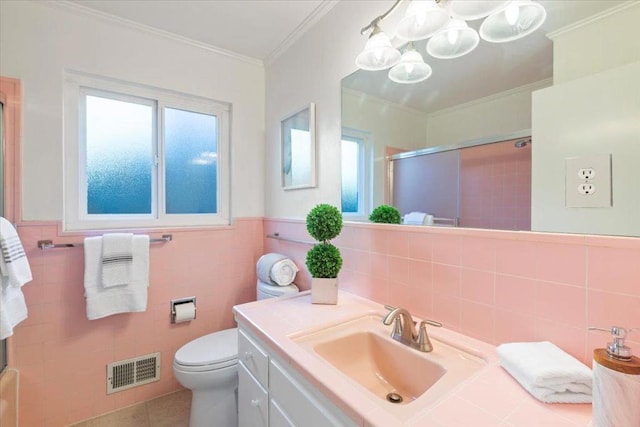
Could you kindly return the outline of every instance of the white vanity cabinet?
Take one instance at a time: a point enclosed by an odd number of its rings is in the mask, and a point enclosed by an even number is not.
[[[313,427],[342,426],[349,427],[358,425],[316,389],[287,363],[278,356],[265,344],[240,325],[239,330],[239,388],[238,393],[239,427],[256,427],[260,426],[279,427]]]

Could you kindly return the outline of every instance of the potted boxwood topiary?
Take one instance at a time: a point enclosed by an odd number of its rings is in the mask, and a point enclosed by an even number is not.
[[[399,211],[394,207],[390,205],[380,205],[373,210],[369,216],[369,220],[375,223],[401,224],[401,216]]]
[[[337,297],[338,293],[337,278],[343,262],[338,248],[329,242],[340,234],[343,225],[341,212],[334,206],[327,204],[317,204],[308,214],[306,220],[307,230],[312,237],[321,243],[316,244],[308,252],[306,258],[306,265],[312,277],[312,304],[337,304]]]

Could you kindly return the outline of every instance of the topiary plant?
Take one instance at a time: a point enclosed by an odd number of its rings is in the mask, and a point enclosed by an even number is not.
[[[369,216],[369,220],[375,223],[401,224],[401,216],[399,211],[394,207],[390,205],[380,205],[373,210]]]
[[[338,236],[342,229],[343,224],[341,212],[334,206],[327,204],[318,204],[307,214],[306,223],[307,230],[312,237],[321,242],[325,243]]]
[[[306,265],[312,277],[317,278],[336,278],[342,266],[342,258],[338,248],[330,243],[319,243],[307,252]]]
[[[317,278],[336,278],[342,266],[342,258],[337,247],[329,243],[330,240],[338,236],[342,229],[343,224],[341,212],[334,206],[327,204],[318,204],[308,214],[306,220],[307,230],[311,236],[321,242],[308,251],[306,258],[306,265],[312,277]]]

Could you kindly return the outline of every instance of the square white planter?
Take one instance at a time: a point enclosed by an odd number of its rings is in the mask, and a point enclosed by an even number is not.
[[[311,302],[314,304],[337,304],[338,294],[338,278],[312,278],[311,295]]]

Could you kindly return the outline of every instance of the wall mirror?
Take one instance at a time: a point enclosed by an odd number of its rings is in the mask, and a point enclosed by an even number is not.
[[[284,190],[290,190],[316,187],[316,143],[315,120],[315,104],[311,103],[282,119],[280,124],[281,136],[281,154],[282,186]]]
[[[405,152],[491,140],[497,142],[529,135],[532,128],[532,93],[553,85],[553,43],[545,34],[592,16],[620,3],[603,1],[579,2],[557,1],[539,1],[547,8],[548,20],[539,31],[515,42],[498,45],[482,42],[472,54],[451,60],[440,60],[429,56],[422,45],[416,44],[416,48],[433,68],[433,74],[427,80],[414,84],[398,84],[389,79],[387,70],[377,71],[356,71],[341,80],[343,140],[345,131],[361,131],[368,135],[372,169],[363,188],[371,188],[371,208],[390,201],[393,184],[389,181],[390,167],[389,157]],[[599,231],[595,224],[587,224],[585,220],[577,230],[568,218],[566,224],[547,228],[531,225],[532,231],[541,231],[638,236],[638,227]],[[524,146],[515,147],[517,140],[509,142],[513,151],[519,155],[530,151],[536,159],[536,132],[533,128],[533,140]],[[582,141],[571,146],[572,155],[586,155],[597,149]],[[465,226],[477,228],[501,228],[479,217]],[[523,182],[530,181],[531,194],[535,195],[541,176],[521,177]],[[439,186],[438,179],[434,178],[428,183],[412,182],[417,187],[428,185]],[[632,156],[621,151],[614,154],[614,160]],[[506,228],[516,230],[528,230],[526,224]],[[599,223],[607,222],[606,218],[600,217]],[[506,181],[501,181],[501,185],[512,185]],[[483,210],[477,207],[474,214]]]

